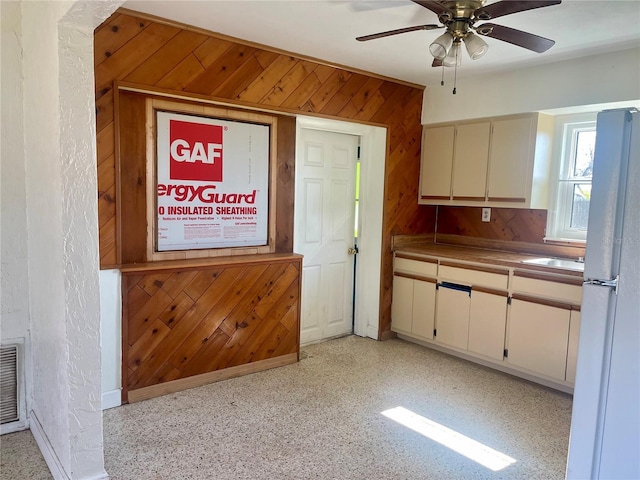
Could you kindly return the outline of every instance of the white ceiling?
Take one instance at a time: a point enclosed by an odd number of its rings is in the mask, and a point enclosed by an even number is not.
[[[168,1],[129,0],[124,7],[292,52],[422,85],[436,84],[440,81],[441,69],[430,67],[432,60],[427,47],[443,30],[420,31],[364,42],[357,42],[354,37],[409,26],[438,23],[434,13],[408,0],[302,0]],[[485,56],[473,62],[465,55],[457,76],[464,78],[480,74],[550,62],[581,56],[640,46],[640,0],[564,0],[562,4],[497,18],[494,23],[522,30],[555,40],[556,44],[547,52],[539,54],[488,37],[489,51]]]

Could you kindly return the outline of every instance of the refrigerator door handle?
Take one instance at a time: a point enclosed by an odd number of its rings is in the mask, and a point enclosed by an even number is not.
[[[595,279],[588,279],[583,282],[583,285],[590,285],[608,287],[613,289],[615,294],[618,295],[618,290],[619,274],[613,279],[609,280]]]

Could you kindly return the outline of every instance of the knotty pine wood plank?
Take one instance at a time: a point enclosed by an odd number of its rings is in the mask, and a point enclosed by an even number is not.
[[[116,242],[116,220],[115,216],[109,219],[104,223],[103,227],[99,228],[99,246],[101,261],[101,266],[110,265],[116,265],[116,254],[115,250]]]
[[[272,358],[280,357],[285,355],[294,354],[297,356],[298,352],[299,337],[298,332],[294,330],[290,330],[288,334],[284,337],[272,354]]]
[[[348,118],[355,118],[358,112],[358,110],[353,103],[349,100],[344,106],[338,113],[337,115],[341,117]]]
[[[98,164],[97,178],[98,180],[98,196],[102,195],[106,191],[115,186],[115,156],[111,155]]]
[[[358,120],[369,121],[382,106],[384,103],[384,99],[381,94],[377,91],[375,91],[358,111],[355,117]],[[355,102],[352,103],[357,106]]]
[[[100,96],[108,91],[115,79],[122,79],[140,64],[152,55],[178,33],[179,29],[165,25],[152,23],[149,27],[144,29],[140,32],[128,42],[95,68],[96,95]]]
[[[165,355],[174,366],[179,369],[201,348],[202,342],[206,342],[208,338],[220,325],[232,307],[233,303],[233,290],[247,278],[249,269],[241,268],[230,268],[225,270],[217,276],[216,280],[199,299],[194,306],[180,321],[194,324],[194,328],[181,344],[171,351],[165,351]]]
[[[353,74],[341,87],[325,106],[318,112],[327,115],[337,115],[344,107],[358,90],[363,86],[367,79],[364,75],[357,74]]]
[[[163,88],[167,88],[179,91],[182,90],[204,72],[202,65],[192,53],[177,65],[155,84],[157,86]]]
[[[256,103],[267,94],[282,77],[295,66],[298,62],[294,57],[281,55],[265,69],[263,73],[240,93],[237,98],[243,101]]]
[[[274,86],[260,101],[261,104],[275,106],[280,106],[286,99],[306,77],[312,73],[316,66],[316,65],[310,62],[300,61],[280,79]]]
[[[181,378],[181,372],[169,364],[165,364],[155,373],[153,378],[149,379],[149,385],[156,385],[173,381]]]
[[[258,345],[256,348],[251,348],[247,347],[237,354],[237,358],[233,360],[240,364],[261,360],[272,357],[276,349],[289,333],[289,331],[282,323],[278,323]]]
[[[397,85],[394,85],[393,88],[389,87],[390,82],[386,82],[378,89],[385,99],[385,102],[375,115],[371,119],[373,122],[386,124],[395,128],[396,121],[390,120],[390,116],[397,112],[399,116],[403,113],[402,109],[398,107],[408,92]]]
[[[295,182],[295,151],[296,121],[294,117],[279,117],[277,124],[277,172],[276,187],[278,193],[276,199],[276,253],[293,253],[294,218],[292,214],[294,210],[295,192],[294,188]]]
[[[177,295],[168,307],[162,312],[158,318],[168,327],[173,329],[194,305],[194,301],[187,295],[183,291]]]
[[[170,296],[175,299],[193,280],[196,276],[198,272],[196,271],[178,271],[171,274],[168,279],[164,282],[161,288]]]
[[[142,307],[139,311],[129,317],[127,321],[128,341],[130,346],[134,344],[165,309],[170,304],[172,299],[163,291],[160,288]]]
[[[144,275],[132,275],[128,274],[130,275],[122,275],[123,288],[127,290],[128,291],[135,287],[137,284],[137,282],[143,279]]]
[[[377,93],[381,97],[384,103],[384,98],[379,90],[384,81],[380,79],[374,78],[368,78],[361,88],[354,94],[351,100],[358,110],[362,109],[372,96]]]
[[[232,42],[216,38],[209,38],[201,45],[192,52],[205,70],[213,64],[236,44]]]
[[[326,105],[351,77],[351,73],[345,71],[335,70],[330,76],[312,96],[311,95],[310,101],[313,106],[313,112],[321,112]]]
[[[127,239],[119,238],[118,243],[121,250],[121,261],[126,264],[146,261],[147,250],[146,185],[146,139],[144,126],[146,121],[146,106],[144,96],[127,92],[119,92],[119,138],[120,150],[117,157],[116,171],[120,170],[119,185],[120,198],[117,199],[117,212],[120,222],[119,233]]]
[[[259,317],[265,318],[271,309],[282,300],[282,296],[286,294],[292,284],[299,276],[298,271],[289,263],[285,271],[269,289],[269,290],[259,301],[255,306],[254,310]]]
[[[212,92],[213,96],[224,98],[235,98],[251,83],[262,73],[263,68],[254,55],[245,62],[222,84]]]
[[[127,368],[127,377],[123,379],[123,385],[126,385],[128,389],[133,389],[142,382],[148,382],[164,365],[168,365],[174,368],[167,360],[166,352],[172,352],[178,347],[197,325],[197,323],[190,322],[185,317],[185,321],[180,321],[178,325],[172,330],[171,334],[166,336],[160,343],[152,354],[148,356],[135,372],[131,371]],[[128,352],[123,351],[123,358],[129,358],[125,356]]]
[[[220,354],[229,340],[229,336],[221,330],[216,330],[211,336],[209,340],[194,356],[189,363],[185,365],[181,370],[181,377],[186,378],[204,372],[218,370],[220,361]]]
[[[282,107],[287,108],[300,109],[310,98],[313,93],[321,86],[321,82],[314,72],[307,76],[300,84],[286,99],[281,105]]]
[[[269,265],[263,273],[258,278],[244,297],[236,300],[236,304],[231,311],[224,319],[220,327],[230,335],[242,324],[253,309],[265,298],[273,294],[274,287],[279,284],[287,273],[287,265],[280,264]]]
[[[199,299],[211,286],[213,282],[217,279],[219,275],[225,271],[227,275],[231,275],[233,271],[238,276],[244,269],[241,267],[234,270],[223,270],[219,269],[211,270],[205,270],[197,273],[195,277],[187,286],[184,291],[194,302],[199,300]]]
[[[115,197],[115,185],[114,185],[105,192],[99,193],[98,202],[98,208],[99,228],[104,227],[107,222],[111,219],[115,217],[116,212]]]
[[[113,121],[111,121],[101,130],[97,131],[96,139],[97,145],[97,163],[100,164],[107,158],[115,154],[115,145],[114,141],[115,135],[115,125]]]
[[[317,66],[314,72],[323,85],[331,76],[336,69],[330,66],[321,64]]]
[[[134,315],[139,312],[142,307],[150,300],[150,296],[141,288],[136,283],[127,289],[128,290],[127,295],[126,302],[127,308],[129,315]]]
[[[281,55],[275,52],[263,50],[258,50],[255,55],[256,60],[258,61],[261,66],[263,70],[270,66],[270,65]]]
[[[94,67],[103,62],[113,55],[116,51],[148,26],[150,22],[132,16],[115,13],[100,26],[94,33]]]
[[[227,368],[247,363],[250,361],[253,354],[260,346],[264,341],[272,335],[274,330],[279,323],[279,319],[274,318],[259,319],[255,316],[250,324],[254,327],[251,331],[241,337],[240,335],[234,335],[224,347],[225,351],[220,353],[220,363],[218,368]],[[237,337],[236,343],[232,343],[236,337]]]
[[[299,291],[300,277],[293,281],[284,293],[280,297],[278,302],[271,304],[271,308],[265,312],[262,318],[283,318],[286,313],[297,304]]]
[[[130,74],[125,77],[125,80],[134,83],[141,83],[156,84],[178,64],[188,56],[191,55],[192,51],[207,40],[207,36],[189,31],[183,30],[178,33],[146,60],[133,70]]]
[[[164,324],[161,320],[157,319],[146,329],[141,337],[134,343],[130,347],[128,351],[127,364],[128,368],[134,372],[155,349],[166,336],[170,333],[171,329]]]
[[[96,131],[99,132],[105,128],[114,118],[114,100],[113,89],[109,89],[107,93],[99,98],[96,102]]]
[[[213,91],[232,75],[242,64],[256,52],[256,49],[248,46],[238,44],[233,46],[227,51],[202,74],[186,87],[184,91],[206,95],[211,95]]]
[[[169,279],[170,274],[166,273],[152,273],[144,276],[138,283],[138,286],[144,290],[147,294],[151,296],[155,294],[158,289],[162,288],[165,281]]]

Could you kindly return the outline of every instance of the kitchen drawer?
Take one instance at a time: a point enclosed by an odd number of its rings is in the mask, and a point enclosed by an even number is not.
[[[566,301],[574,305],[580,305],[582,301],[582,281],[580,278],[552,279],[545,279],[541,276],[535,273],[531,273],[520,271],[515,271],[512,283],[512,292],[523,293]]]
[[[424,260],[406,257],[397,254],[394,260],[394,271],[426,276],[430,276],[435,277],[437,274],[437,260],[425,259]]]
[[[496,289],[505,290],[508,288],[508,271],[495,268],[470,265],[453,264],[448,262],[441,262],[439,267],[438,274],[439,278],[443,280],[456,282],[472,286],[483,286]]]

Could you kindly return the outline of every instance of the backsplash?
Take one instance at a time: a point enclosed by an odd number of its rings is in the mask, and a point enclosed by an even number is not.
[[[533,243],[544,243],[544,239],[547,219],[547,211],[537,209],[491,208],[491,222],[481,222],[482,207],[469,207],[439,206],[437,216],[437,234],[459,235],[463,236],[493,240],[510,241]]]

